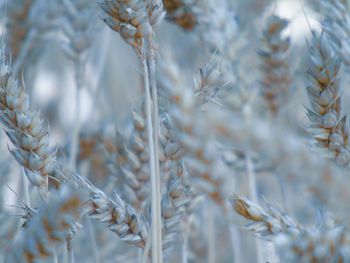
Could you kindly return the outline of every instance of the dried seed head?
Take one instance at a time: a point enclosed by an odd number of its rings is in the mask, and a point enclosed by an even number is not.
[[[303,230],[299,225],[294,222],[288,215],[284,214],[280,211],[271,205],[267,203],[268,211],[266,211],[256,204],[236,194],[233,194],[230,199],[231,202],[236,212],[251,221],[247,228],[255,233],[265,237],[268,239],[274,238],[277,234],[282,232],[291,233],[298,233]]]
[[[107,15],[104,19],[105,23],[113,30],[120,33],[121,37],[134,48],[141,57],[144,56],[142,49],[144,40],[149,41],[150,47],[154,49],[153,42],[154,29],[160,22],[165,14],[163,7],[162,1],[156,0],[141,1],[141,0],[130,1],[104,0],[99,1],[100,6]]]
[[[312,40],[309,48],[312,65],[308,72],[308,86],[306,90],[311,104],[311,110],[308,110],[308,117],[310,121],[308,129],[312,136],[317,141],[316,145],[322,148],[321,150],[327,152],[326,155],[335,158],[338,164],[345,166],[350,164],[348,141],[348,130],[345,117],[341,119],[341,111],[342,107],[341,102],[341,94],[339,85],[338,74],[340,68],[341,62],[334,54],[333,50],[328,46],[327,41],[323,33],[318,37],[314,32]]]
[[[9,72],[9,67],[2,67],[7,70],[0,77],[2,81],[0,87],[0,119],[6,127],[8,136],[15,147],[11,152],[19,163],[26,168],[26,173],[31,183],[41,188],[44,194],[48,188],[48,174],[52,172],[55,152],[50,150],[47,132],[40,117],[38,112],[31,112],[28,107],[26,95],[23,84],[18,82]],[[3,56],[1,63],[6,63]]]
[[[261,56],[263,64],[260,66],[263,73],[263,78],[261,82],[263,87],[262,92],[265,99],[265,103],[268,109],[269,109],[275,114],[279,113],[280,108],[286,101],[288,91],[288,87],[291,81],[287,53],[286,53],[289,47],[289,38],[282,38],[281,33],[288,26],[288,21],[275,15],[271,15],[268,20],[266,29],[263,33],[263,48],[259,51],[259,55]]]

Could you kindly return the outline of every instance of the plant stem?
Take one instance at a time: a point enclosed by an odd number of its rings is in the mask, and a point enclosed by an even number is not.
[[[234,255],[233,256],[234,262],[242,262],[241,249],[240,237],[239,230],[236,225],[231,225],[230,227],[231,235],[233,250]]]
[[[143,251],[142,262],[142,263],[146,263],[148,258],[149,252],[151,245],[151,238],[147,238],[147,240]]]
[[[213,263],[217,262],[215,260],[216,257],[215,252],[215,231],[214,212],[214,208],[211,202],[209,202],[208,207],[207,213],[208,223],[208,263]]]
[[[153,137],[153,129],[151,111],[151,102],[149,82],[148,71],[148,67],[145,55],[142,60],[142,64],[144,72],[144,83],[146,99],[147,128],[149,149],[150,159],[149,157],[150,167],[151,194],[151,211],[152,233],[152,262],[157,263],[161,262],[159,257],[161,252],[159,251],[159,247],[162,244],[158,244],[158,231],[160,231],[161,226],[157,223],[160,222],[157,217],[158,217],[158,204],[159,200],[157,200],[157,183],[155,161],[155,147]],[[144,46],[145,54],[146,52],[145,48]]]
[[[12,66],[12,72],[14,76],[18,76],[17,75],[22,68],[24,62],[27,57],[29,52],[32,47],[34,40],[38,35],[38,31],[35,29],[31,29],[28,33],[19,54],[18,55]]]
[[[91,220],[90,218],[87,218],[88,229],[89,235],[92,245],[92,250],[95,262],[98,263],[100,263],[101,262],[100,257],[97,246],[95,236],[94,230],[92,225]]]
[[[76,172],[76,162],[79,143],[80,122],[81,122],[80,118],[81,98],[81,87],[78,86],[79,81],[78,80],[79,77],[77,72],[76,77],[76,85],[77,83],[76,90],[76,94],[75,113],[75,117],[73,130],[69,159],[69,166],[70,170]]]
[[[253,163],[249,154],[250,153],[246,153],[245,158],[246,156],[246,165],[248,177],[250,199],[257,204],[259,205],[256,184],[257,186],[256,180],[256,176],[254,170]],[[264,262],[264,258],[263,256],[261,240],[257,239],[256,240],[257,257],[257,261],[258,263],[262,263]]]
[[[161,227],[162,222],[161,221],[161,209],[160,202],[161,198],[160,193],[160,179],[159,156],[159,130],[158,132],[159,124],[159,120],[157,90],[156,81],[155,62],[155,58],[154,49],[151,47],[149,47],[150,53],[150,76],[152,93],[153,105],[153,114],[154,136],[155,150],[155,154],[156,182],[157,189],[156,193],[158,202],[157,203],[157,213],[158,223]],[[158,244],[162,244],[162,229],[160,226],[157,238]],[[162,262],[162,245],[160,245],[159,258],[160,262]]]
[[[74,254],[73,249],[69,249],[71,250],[68,250],[68,263],[75,263],[74,256]]]

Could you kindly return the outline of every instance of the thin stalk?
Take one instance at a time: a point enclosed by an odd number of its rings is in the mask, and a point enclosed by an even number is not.
[[[280,186],[280,188],[282,199],[283,204],[284,208],[284,212],[288,214],[289,213],[287,197],[286,190],[286,184],[285,180],[282,175],[279,171],[275,171],[277,172],[277,176],[278,182]]]
[[[31,207],[30,199],[29,194],[29,183],[27,178],[24,173],[24,171],[22,168],[22,177],[21,177],[23,181],[24,198],[26,204],[30,207]]]
[[[32,47],[34,39],[38,36],[38,31],[35,29],[31,29],[28,33],[28,34],[24,43],[22,47],[21,48],[20,52],[17,57],[12,66],[12,72],[14,76],[17,76],[22,67],[24,62],[28,55],[28,53]]]
[[[68,263],[75,263],[74,256],[74,254],[73,249],[69,249],[71,250],[68,250]]]
[[[76,172],[76,166],[77,158],[79,143],[79,136],[81,125],[80,111],[81,105],[81,87],[82,89],[81,82],[81,77],[79,67],[80,60],[77,61],[76,68],[75,80],[76,84],[76,98],[75,108],[76,106],[75,113],[75,120],[74,124],[71,144],[69,158],[69,166],[70,170]],[[74,255],[73,248],[69,249],[68,248],[68,244],[67,242],[68,258],[68,263],[74,263]],[[68,241],[72,243],[72,240]]]
[[[232,242],[232,246],[234,255],[233,256],[234,262],[242,262],[241,247],[240,236],[239,231],[237,227],[238,226],[231,225],[230,228]]]
[[[56,247],[53,252],[53,261],[54,263],[58,263],[58,257],[56,249]]]
[[[92,250],[94,258],[94,262],[99,263],[101,262],[100,257],[97,246],[95,236],[94,230],[92,225],[91,220],[90,218],[87,218],[88,228],[89,235],[92,245]]]
[[[216,257],[215,252],[215,227],[213,206],[209,201],[207,214],[208,222],[208,263],[213,263],[217,262],[215,260]]]
[[[150,158],[149,157],[150,167],[151,191],[151,211],[152,233],[152,263],[158,263],[162,261],[160,261],[161,251],[160,253],[161,248],[161,244],[158,243],[158,232],[162,227],[157,223],[161,221],[157,218],[158,216],[158,204],[159,200],[157,200],[157,183],[155,161],[155,147],[153,137],[153,128],[151,110],[151,102],[149,81],[148,72],[148,67],[146,57],[143,57],[142,62],[144,73],[144,81],[146,100],[147,129]]]
[[[254,203],[259,204],[258,199],[257,190],[256,186],[257,186],[255,173],[253,163],[249,154],[247,152],[245,156],[246,158],[246,166],[248,177],[248,181],[250,198]],[[264,262],[264,258],[263,256],[261,240],[259,239],[254,239],[256,240],[257,260],[258,263],[262,263]]]
[[[149,47],[150,53],[150,76],[152,93],[153,105],[153,114],[154,120],[153,118],[154,132],[155,154],[156,179],[156,183],[157,189],[156,193],[157,195],[157,200],[162,200],[161,199],[160,192],[161,192],[160,187],[160,179],[159,156],[159,119],[158,105],[157,90],[156,82],[155,61],[155,56],[153,48]],[[157,210],[158,212],[157,217],[159,221],[158,224],[161,226],[162,222],[161,221],[161,210],[160,201],[157,204]],[[162,227],[159,231],[157,231],[158,235],[157,238],[158,244],[162,244]],[[160,251],[160,262],[162,262],[163,255],[162,254],[162,245]]]
[[[189,227],[187,223],[186,224],[186,229],[187,230],[183,231],[183,236],[182,253],[182,261],[180,262],[184,263],[188,263],[188,235]]]
[[[147,238],[145,246],[143,251],[142,262],[142,263],[146,263],[148,258],[149,252],[151,245],[151,238]]]
[[[69,167],[71,171],[75,171],[76,173],[76,162],[78,149],[79,139],[80,126],[81,122],[80,118],[81,98],[81,89],[82,88],[77,85],[76,90],[76,101],[75,106],[76,104],[75,115],[75,120],[73,130],[71,145],[70,149],[69,160]],[[76,82],[78,85],[78,76],[76,76]]]
[[[65,248],[63,248],[63,263],[68,263],[68,250]]]
[[[95,110],[97,106],[98,101],[100,97],[102,89],[102,85],[100,85],[101,79],[106,63],[107,53],[110,36],[109,32],[105,29],[103,30],[102,37],[102,42],[98,50],[99,50],[99,56],[97,60],[96,66],[94,69],[95,74],[92,81],[93,85],[92,97],[93,99],[91,108],[90,108],[88,116],[93,116],[93,120],[96,115],[98,111]]]

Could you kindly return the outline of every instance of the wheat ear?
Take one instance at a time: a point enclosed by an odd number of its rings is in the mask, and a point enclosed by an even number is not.
[[[75,69],[75,83],[76,87],[75,102],[75,116],[71,140],[69,158],[70,166],[72,170],[76,170],[76,165],[78,148],[79,136],[81,125],[80,113],[81,101],[81,91],[84,86],[84,78],[85,66],[87,58],[87,54],[92,44],[94,34],[92,34],[94,23],[95,21],[91,17],[94,11],[87,0],[83,0],[75,1],[74,3],[69,0],[64,0],[63,4],[65,11],[65,22],[62,26],[63,32],[67,39],[62,45],[62,49],[68,57],[74,63]]]
[[[329,44],[335,52],[342,60],[347,71],[350,71],[350,42],[349,38],[350,34],[350,28],[349,24],[350,20],[350,14],[346,6],[345,1],[339,0],[320,0],[320,5],[325,11],[325,19],[321,23],[323,30],[325,30],[329,36]]]
[[[268,210],[266,211],[261,207],[253,202],[236,194],[234,194],[229,198],[236,212],[250,221],[247,227],[249,230],[267,239],[271,239],[275,235],[281,232],[299,233],[303,228],[296,223],[295,223],[292,218],[285,214],[280,211],[271,205],[268,204]]]
[[[100,2],[100,6],[108,15],[104,20],[109,27],[120,34],[126,42],[128,42],[136,51],[140,58],[144,73],[144,81],[146,100],[147,126],[150,155],[151,185],[152,232],[152,261],[155,263],[162,262],[161,218],[160,203],[160,184],[157,153],[158,151],[154,142],[158,140],[158,134],[154,133],[151,112],[151,102],[149,80],[149,72],[147,60],[147,54],[150,54],[151,72],[151,86],[153,90],[154,107],[157,111],[157,98],[155,82],[154,58],[153,54],[154,44],[153,38],[154,34],[153,28],[161,21],[165,14],[163,10],[162,2],[158,0],[138,1],[128,1],[124,2],[115,0],[105,0]],[[154,112],[153,118],[158,117],[158,112]],[[158,128],[158,118],[155,122]]]
[[[48,189],[48,175],[53,169],[55,157],[55,152],[49,146],[48,132],[40,116],[39,112],[33,112],[29,110],[27,99],[23,83],[18,82],[10,73],[10,66],[5,62],[4,53],[1,53],[1,68],[0,77],[1,81],[0,92],[0,120],[5,125],[7,134],[15,148],[10,151],[18,162],[25,168],[26,175],[31,183],[36,186],[40,187],[41,191],[45,196]]]
[[[310,122],[307,128],[314,139],[314,144],[318,149],[322,153],[327,157],[335,160],[339,165],[348,166],[350,162],[350,151],[348,139],[349,135],[346,116],[342,117],[341,93],[338,73],[341,65],[341,61],[334,53],[332,49],[327,43],[323,32],[319,37],[314,32],[312,40],[309,50],[311,61],[311,66],[307,72],[308,80],[306,90],[308,96],[311,104],[311,109],[307,109],[307,115]]]
[[[299,233],[281,233],[275,238],[274,243],[281,262],[291,263],[306,262],[348,262],[350,259],[350,253],[349,249],[350,243],[350,233],[343,225],[338,223],[326,213],[319,210],[316,216],[316,224],[314,229],[308,229],[304,231],[300,231]]]
[[[66,231],[76,219],[78,219],[80,215],[78,209],[81,205],[83,201],[81,195],[62,189],[57,197],[50,197],[48,202],[47,202],[34,214],[30,218],[26,223],[25,227],[18,240],[9,250],[5,259],[5,262],[11,263],[24,262],[32,263],[37,262],[38,259],[44,259],[53,255],[53,248],[59,244],[64,242],[66,237]]]
[[[281,34],[288,24],[288,21],[273,14],[267,21],[267,27],[263,34],[263,48],[258,52],[263,62],[261,68],[263,75],[262,84],[263,88],[262,92],[265,100],[265,103],[268,109],[275,114],[279,113],[281,105],[285,102],[288,90],[288,86],[290,82],[290,78],[288,73],[289,65],[286,57],[286,53],[289,47],[289,38],[282,38]]]
[[[194,90],[184,88],[185,84],[181,83],[175,64],[169,64],[174,68],[167,67],[167,71],[168,79],[163,87],[171,106],[169,110],[169,115],[173,121],[178,133],[178,139],[180,147],[175,155],[184,155],[184,163],[190,174],[190,179],[196,187],[209,196],[219,205],[223,207],[224,198],[221,189],[223,185],[223,178],[219,176],[218,170],[214,173],[215,168],[223,168],[220,164],[218,166],[215,141],[210,134],[202,132],[206,129],[200,126],[207,125],[200,114],[200,110],[203,105],[210,101],[216,103],[215,95],[218,90],[218,81],[220,74],[215,63],[210,63],[199,69],[198,73],[194,76]]]
[[[116,144],[120,145],[118,149],[114,152],[112,163],[110,167],[112,172],[117,176],[121,186],[119,189],[121,195],[126,201],[130,203],[139,211],[143,213],[146,212],[149,199],[149,191],[150,169],[148,165],[149,163],[149,148],[147,140],[147,130],[144,110],[132,110],[132,116],[134,128],[130,137],[126,138],[118,133],[118,135]]]
[[[101,190],[92,185],[88,180],[83,178],[77,174],[73,173],[69,176],[70,180],[70,183],[78,189],[87,191],[90,196],[89,200],[84,204],[82,213],[88,215],[102,223],[106,223],[111,231],[117,234],[121,240],[127,243],[143,248],[148,238],[148,226],[144,217],[137,213],[136,209],[131,205],[127,204],[121,199],[117,193],[115,193],[115,198],[111,199]]]

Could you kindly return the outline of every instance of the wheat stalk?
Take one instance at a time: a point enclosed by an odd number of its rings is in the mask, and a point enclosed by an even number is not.
[[[124,40],[132,46],[136,51],[140,58],[143,69],[146,100],[147,128],[148,132],[148,139],[150,154],[151,186],[152,188],[151,194],[152,220],[152,262],[162,262],[161,218],[160,203],[160,189],[158,147],[158,118],[157,93],[155,81],[154,43],[153,39],[154,35],[153,28],[161,21],[165,14],[163,10],[162,2],[157,0],[141,1],[129,1],[131,2],[110,1],[106,0],[100,3],[101,8],[109,15],[104,20],[109,27],[120,34]],[[151,87],[153,91],[153,105],[154,109],[153,113],[154,123],[152,123],[151,108],[151,99],[149,81],[149,71],[151,78]],[[150,70],[148,69],[147,54],[148,53],[151,66]],[[155,124],[155,133],[153,130]]]

